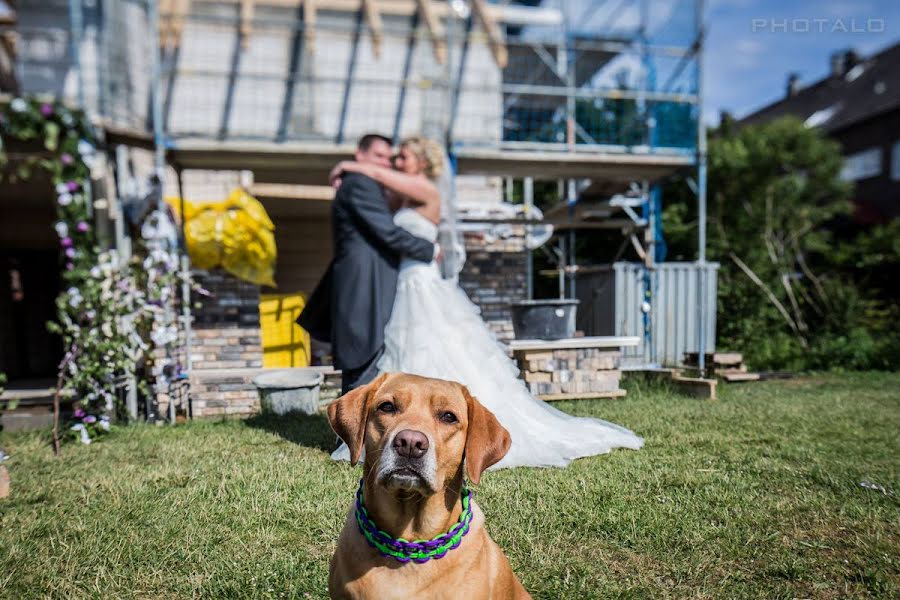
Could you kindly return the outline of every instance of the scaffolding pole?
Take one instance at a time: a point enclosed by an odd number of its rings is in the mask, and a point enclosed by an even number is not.
[[[69,0],[68,4],[70,23],[70,40],[73,68],[76,76],[77,94],[77,102],[79,107],[87,113],[87,107],[85,106],[84,77],[81,66],[81,49],[83,30],[83,6],[81,0]]]
[[[706,346],[705,341],[706,289],[706,231],[707,209],[707,153],[706,134],[702,111],[703,78],[702,69],[702,53],[705,32],[703,20],[704,16],[704,0],[697,0],[696,28],[697,34],[697,50],[696,85],[698,102],[697,107],[697,128],[698,208],[698,307],[699,314],[698,323],[698,365],[701,375],[705,370],[705,362]]]
[[[150,85],[153,138],[154,138],[154,162],[156,174],[162,187],[164,183],[165,171],[165,142],[162,115],[162,101],[160,97],[162,73],[159,40],[160,17],[158,0],[148,0],[148,7],[151,36],[151,78]],[[159,199],[160,208],[163,204],[162,194]]]
[[[529,237],[532,231],[532,225],[525,225],[525,232],[526,273],[526,283],[527,299],[531,301],[534,297],[534,271],[532,250],[528,247]],[[527,176],[523,182],[523,198],[525,209],[525,218],[530,220],[532,216],[533,210],[534,193],[533,178]],[[507,200],[511,202],[512,190],[512,179],[507,177]]]

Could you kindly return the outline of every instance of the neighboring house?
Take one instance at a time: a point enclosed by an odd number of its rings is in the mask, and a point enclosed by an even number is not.
[[[798,117],[810,127],[817,127],[842,144],[845,163],[841,177],[855,183],[855,220],[862,224],[882,223],[900,216],[900,44],[896,44],[868,57],[862,57],[852,50],[832,54],[830,74],[821,80],[804,87],[795,74],[788,75],[786,97],[739,120],[737,126],[764,123],[789,114]]]

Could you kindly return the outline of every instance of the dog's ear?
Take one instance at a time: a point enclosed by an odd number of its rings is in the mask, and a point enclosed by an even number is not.
[[[350,463],[355,466],[358,462],[364,443],[369,399],[387,378],[388,374],[384,373],[371,382],[352,390],[331,403],[327,408],[327,413],[330,425],[336,434],[347,444],[350,454]]]
[[[466,470],[469,478],[474,484],[478,484],[482,473],[489,467],[501,460],[506,454],[510,448],[511,440],[509,433],[499,422],[493,413],[486,409],[468,390],[465,386],[461,386],[463,394],[466,399],[468,407],[468,424],[465,451]]]

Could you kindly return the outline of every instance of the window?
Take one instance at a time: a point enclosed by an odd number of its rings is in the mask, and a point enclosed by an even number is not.
[[[900,141],[898,141],[893,144],[891,152],[891,178],[896,181],[900,181]]]
[[[879,175],[882,171],[882,154],[880,148],[872,148],[846,156],[844,160],[844,165],[841,171],[841,179],[848,181],[855,181]]]

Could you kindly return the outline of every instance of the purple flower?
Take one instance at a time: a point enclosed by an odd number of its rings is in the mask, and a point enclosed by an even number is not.
[[[70,165],[72,164],[74,160],[72,156],[71,155],[67,153],[63,153],[60,157],[61,162],[65,165]]]
[[[96,422],[97,418],[96,417],[92,415],[87,415],[89,416],[84,417],[83,422],[88,424],[92,424]]]
[[[68,258],[72,259],[75,257],[76,253],[74,248],[70,247],[66,249],[65,253]]]
[[[86,415],[85,411],[81,408],[77,408],[72,415],[76,418],[82,418]]]
[[[89,224],[84,221],[80,221],[77,225],[77,230],[82,233],[86,233],[89,229]]]
[[[48,117],[53,114],[53,106],[47,103],[45,103],[41,105],[40,110],[41,114],[45,117]]]
[[[74,264],[70,262],[69,261],[66,265],[66,269],[70,271],[74,269]]]
[[[61,239],[60,244],[65,248],[69,248],[73,246],[73,240],[69,237],[65,237]]]
[[[79,183],[73,180],[66,183],[67,188],[70,192],[74,192],[78,190],[79,188]],[[71,156],[67,154],[66,154],[62,156],[68,156],[71,160]]]

